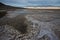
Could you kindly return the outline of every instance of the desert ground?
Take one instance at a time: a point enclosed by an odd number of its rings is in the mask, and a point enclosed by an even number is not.
[[[52,9],[52,10],[51,9],[50,10],[49,9],[47,10],[47,9],[42,9],[40,10],[40,9],[17,9],[17,10],[13,10],[13,11],[10,10],[10,11],[2,11],[2,10],[0,10],[0,40],[60,40],[60,9]],[[3,13],[3,14],[1,14],[1,13]],[[5,15],[4,13],[6,13]],[[1,11],[2,11],[2,12]],[[2,15],[2,16],[1,15]]]

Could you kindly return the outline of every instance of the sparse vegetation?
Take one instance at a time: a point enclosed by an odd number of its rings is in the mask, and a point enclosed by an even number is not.
[[[2,10],[0,10],[0,18],[4,17],[7,13],[6,11]]]
[[[25,17],[20,15],[21,16],[17,16],[14,24],[11,24],[15,26],[13,27],[22,33],[26,33],[27,31],[27,25],[28,27],[26,20],[26,18]]]

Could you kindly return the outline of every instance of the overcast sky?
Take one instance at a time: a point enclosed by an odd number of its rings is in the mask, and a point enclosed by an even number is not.
[[[28,6],[42,6],[46,5],[46,6],[50,5],[55,6],[60,6],[60,0],[0,0],[0,2],[4,3],[8,5],[15,6],[23,6],[21,7]]]

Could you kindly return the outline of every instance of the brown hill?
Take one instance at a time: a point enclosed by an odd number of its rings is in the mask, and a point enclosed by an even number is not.
[[[16,7],[8,5],[6,5],[0,2],[0,10],[12,10],[21,9],[25,9],[21,7]]]

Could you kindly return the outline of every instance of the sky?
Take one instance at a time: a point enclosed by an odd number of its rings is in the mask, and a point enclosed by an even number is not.
[[[60,0],[0,0],[0,2],[1,2],[7,5],[16,6],[20,7],[31,6],[50,6],[48,5],[55,6],[60,6]]]

